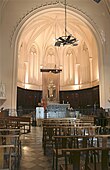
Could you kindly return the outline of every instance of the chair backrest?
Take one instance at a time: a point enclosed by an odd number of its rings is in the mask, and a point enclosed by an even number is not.
[[[76,135],[70,136],[66,135],[68,136],[64,135],[66,136],[56,136],[52,137],[54,138],[53,142],[53,146],[55,146],[55,148],[83,148],[87,147],[85,148],[92,147],[99,147],[99,141],[98,137],[96,138],[95,136],[91,135],[83,135],[85,136],[81,135]]]
[[[81,169],[85,170],[89,169],[90,170],[108,170],[109,168],[109,156],[110,148],[104,148],[96,147],[98,148],[92,147],[88,148],[78,148],[66,149],[62,149],[62,151],[65,157],[65,166],[61,165],[61,170],[69,170],[67,169],[81,170]],[[68,155],[70,152],[69,163],[68,160]]]

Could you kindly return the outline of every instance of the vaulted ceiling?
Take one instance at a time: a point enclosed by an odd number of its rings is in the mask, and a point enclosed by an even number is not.
[[[40,71],[41,66],[48,68],[49,67],[53,68],[54,66],[58,67],[62,67],[62,71],[60,74],[60,89],[65,90],[76,89],[80,89],[93,86],[98,84],[98,54],[96,41],[92,31],[87,22],[83,17],[79,17],[73,12],[69,10],[67,12],[67,30],[68,34],[74,35],[79,41],[76,47],[69,45],[62,47],[56,47],[54,46],[56,38],[65,34],[65,17],[63,8],[53,8],[52,10],[48,9],[41,13],[43,14],[38,13],[38,15],[33,16],[23,29],[19,43],[18,62],[18,86],[27,88],[32,89],[42,89],[42,74]]]

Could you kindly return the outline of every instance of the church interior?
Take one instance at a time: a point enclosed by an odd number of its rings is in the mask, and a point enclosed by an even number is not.
[[[0,170],[79,170],[110,170],[110,75],[110,50],[109,46],[110,42],[110,0],[47,0],[0,0],[0,89]]]

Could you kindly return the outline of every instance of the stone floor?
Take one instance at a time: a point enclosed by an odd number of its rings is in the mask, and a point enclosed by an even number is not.
[[[43,152],[42,143],[42,127],[32,127],[32,129],[30,133],[22,135],[21,137],[22,147],[22,155],[19,167],[19,170],[52,170],[52,157],[51,153],[50,153],[45,156],[44,156]]]

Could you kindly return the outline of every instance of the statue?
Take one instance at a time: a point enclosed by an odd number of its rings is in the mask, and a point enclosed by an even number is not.
[[[5,95],[5,85],[1,83],[0,86],[0,97],[5,97],[6,93]]]
[[[56,98],[56,86],[53,81],[54,80],[50,80],[48,87],[48,98],[51,102],[52,101]]]

